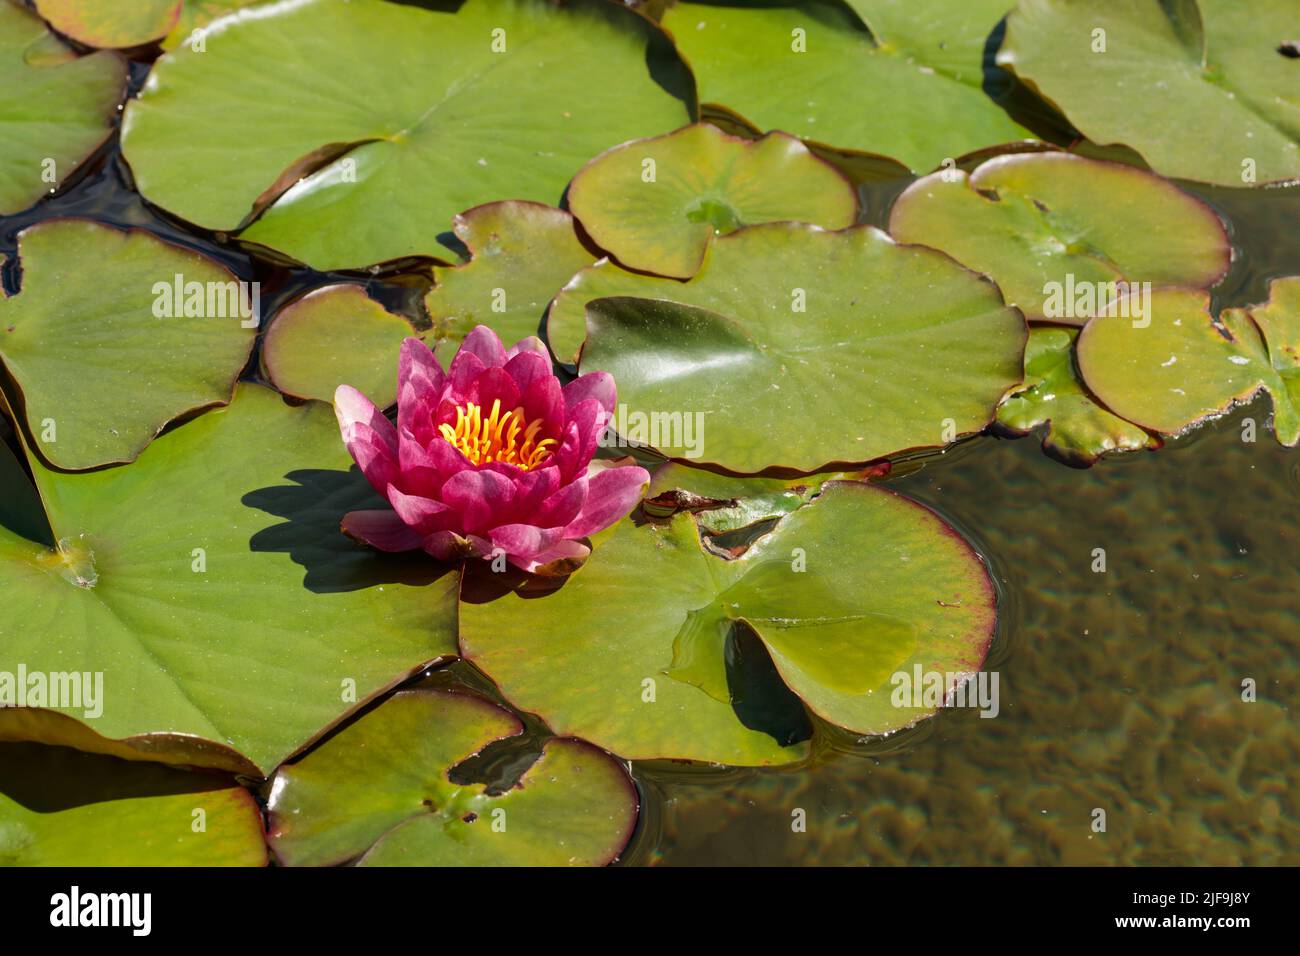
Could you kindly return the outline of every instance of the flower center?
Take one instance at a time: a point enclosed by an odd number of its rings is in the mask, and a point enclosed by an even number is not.
[[[496,461],[514,465],[525,471],[538,467],[550,456],[557,442],[550,438],[537,439],[544,422],[539,418],[527,423],[522,406],[502,414],[500,399],[493,401],[490,413],[485,416],[481,407],[471,402],[457,409],[456,424],[444,423],[438,427],[442,437],[477,466]]]

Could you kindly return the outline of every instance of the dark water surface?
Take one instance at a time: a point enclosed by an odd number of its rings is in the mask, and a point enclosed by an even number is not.
[[[1265,428],[1269,404],[1263,399],[1162,450],[1074,471],[1043,456],[1036,440],[975,439],[890,484],[933,507],[970,536],[995,569],[1002,593],[1000,633],[988,666],[1000,675],[1000,714],[984,720],[973,710],[954,710],[889,739],[861,742],[831,733],[808,765],[781,770],[728,770],[661,764],[635,768],[647,798],[642,826],[625,859],[629,863],[702,864],[1300,864],[1300,731],[1291,709],[1300,683],[1300,561],[1296,525],[1300,499],[1300,453],[1282,450]],[[332,277],[256,259],[216,236],[188,229],[138,199],[114,141],[67,190],[19,217],[0,218],[0,252],[10,257],[4,282],[11,293],[22,277],[12,261],[18,230],[53,215],[80,215],[121,226],[142,226],[221,260],[245,278],[263,281],[265,313]],[[1239,259],[1216,293],[1216,307],[1264,300],[1269,277],[1300,273],[1300,189],[1242,190],[1196,189],[1230,221]],[[414,317],[420,282],[369,278],[372,295]],[[867,219],[882,225],[888,200],[904,183],[873,189]],[[1257,442],[1243,442],[1242,421],[1249,416],[1260,426]],[[1258,700],[1242,702],[1242,681],[1256,684]],[[1106,573],[1092,571],[1096,548],[1106,551]],[[1106,812],[1106,832],[1092,829],[1097,809]],[[791,825],[795,816],[807,817],[804,832]]]

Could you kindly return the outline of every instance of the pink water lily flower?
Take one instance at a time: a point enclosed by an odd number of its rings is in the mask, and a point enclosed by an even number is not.
[[[636,506],[650,478],[641,466],[592,461],[600,435],[613,414],[617,390],[609,373],[591,372],[561,387],[542,341],[530,336],[507,351],[494,331],[478,325],[465,338],[445,374],[429,348],[416,338],[405,339],[400,352],[396,427],[361,393],[346,384],[337,388],[334,404],[344,443],[369,482],[391,504],[391,509],[355,511],[344,516],[341,529],[348,535],[386,552],[422,549],[440,560],[503,557],[526,572],[573,565],[590,553],[580,540],[614,523]]]

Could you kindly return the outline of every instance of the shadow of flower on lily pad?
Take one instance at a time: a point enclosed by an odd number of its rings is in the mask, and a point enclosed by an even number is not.
[[[241,500],[244,505],[287,520],[258,531],[248,540],[251,551],[287,553],[294,562],[307,569],[302,585],[316,594],[353,591],[386,584],[427,585],[456,570],[419,551],[395,554],[382,553],[359,545],[340,531],[340,522],[348,511],[385,507],[385,503],[376,495],[355,465],[350,470],[298,469],[284,476],[295,484],[269,486],[246,493]]]

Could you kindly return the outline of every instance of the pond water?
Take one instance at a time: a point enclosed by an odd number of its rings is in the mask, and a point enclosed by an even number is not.
[[[641,826],[623,862],[671,864],[1300,864],[1300,731],[1290,709],[1300,682],[1300,570],[1295,519],[1300,502],[1300,455],[1280,448],[1263,426],[1269,411],[1265,398],[1166,448],[1075,471],[1044,456],[1036,439],[979,438],[905,469],[889,485],[935,508],[971,538],[993,567],[1001,592],[1000,631],[987,667],[999,674],[999,713],[984,720],[975,709],[952,710],[889,739],[866,741],[827,731],[808,764],[779,770],[736,770],[655,764],[634,768],[646,799]],[[64,193],[19,216],[0,220],[0,251],[11,258],[3,278],[11,293],[20,278],[12,260],[17,232],[41,219],[77,214],[120,226],[142,226],[215,257],[264,287],[264,314],[331,276],[275,266],[171,221],[139,200],[113,141]],[[1216,307],[1262,301],[1271,276],[1300,273],[1300,188],[1252,191],[1196,189],[1231,222],[1238,258],[1216,295]],[[422,282],[370,277],[372,295],[412,315]],[[883,225],[888,201],[906,182],[869,188],[868,220]],[[1247,417],[1260,426],[1256,442],[1242,440]],[[1247,679],[1257,687],[1254,703],[1241,699]],[[1106,571],[1095,571],[1096,549],[1105,549]],[[1105,811],[1105,832],[1093,830],[1098,810]]]
[[[628,859],[673,864],[1050,864],[1215,865],[1300,863],[1300,725],[1291,709],[1300,689],[1300,458],[1262,431],[1248,443],[1245,419],[1264,425],[1269,401],[1261,398],[1160,451],[1108,460],[1082,472],[1047,459],[1035,439],[977,438],[889,484],[936,509],[974,541],[991,564],[1001,589],[1000,634],[986,666],[999,673],[1000,711],[994,719],[956,708],[887,740],[862,743],[840,737],[800,769],[700,774],[660,767],[643,774],[663,805]],[[1212,203],[1231,223],[1238,259],[1216,293],[1215,308],[1264,301],[1269,277],[1300,273],[1300,188],[1244,192],[1186,186]],[[1096,548],[1105,549],[1106,572],[1094,572]],[[1256,686],[1254,703],[1241,699],[1247,678]],[[1105,810],[1105,833],[1092,829],[1097,809]],[[798,833],[796,809],[807,822]]]

